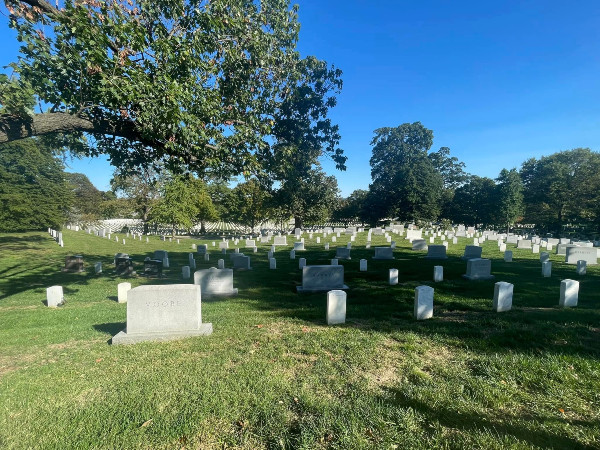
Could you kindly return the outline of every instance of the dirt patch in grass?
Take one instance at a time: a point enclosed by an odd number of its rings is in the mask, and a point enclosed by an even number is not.
[[[377,348],[373,368],[362,373],[370,387],[378,389],[396,384],[399,380],[399,370],[403,360],[402,352],[400,346],[396,340],[389,338],[384,338]]]

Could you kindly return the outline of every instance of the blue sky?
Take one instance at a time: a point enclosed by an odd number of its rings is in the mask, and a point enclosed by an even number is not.
[[[600,150],[600,51],[600,4],[596,1],[518,1],[496,2],[466,1],[433,1],[299,0],[301,27],[299,49],[303,55],[315,55],[343,70],[344,87],[331,117],[340,127],[342,138],[341,145],[348,157],[348,171],[340,172],[325,161],[324,168],[336,176],[343,196],[358,188],[367,189],[370,179],[371,139],[376,128],[418,121],[434,132],[434,150],[442,146],[450,147],[452,155],[465,162],[470,173],[495,178],[502,168],[518,167],[526,159],[578,147]],[[72,161],[72,170],[85,173],[99,189],[107,189],[112,170],[103,159]],[[18,45],[3,16],[0,23],[0,64],[4,65],[16,59]]]

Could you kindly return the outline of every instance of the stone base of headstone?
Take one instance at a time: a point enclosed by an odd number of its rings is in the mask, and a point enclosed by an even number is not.
[[[124,331],[122,331],[113,337],[111,342],[113,345],[130,344],[151,341],[155,342],[168,341],[180,339],[197,336],[203,336],[212,334],[213,330],[212,323],[202,323],[198,330],[193,330],[177,332],[134,334],[129,334]]]

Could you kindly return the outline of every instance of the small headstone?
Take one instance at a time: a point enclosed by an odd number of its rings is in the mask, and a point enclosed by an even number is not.
[[[507,244],[504,243],[500,244],[499,249],[501,252],[505,252],[506,250],[506,245]]]
[[[493,310],[497,312],[502,312],[511,310],[512,306],[512,301],[514,285],[510,283],[506,282],[497,282],[494,287]]]
[[[533,244],[532,249],[532,253],[537,254],[541,253],[540,252],[540,245],[538,244]]]
[[[63,290],[62,286],[52,286],[47,288],[46,292],[47,306],[50,307],[58,307],[64,303]]]
[[[504,261],[507,262],[512,262],[513,252],[509,250],[506,250],[504,253]]]
[[[433,317],[433,308],[434,288],[427,286],[419,286],[415,288],[414,311],[414,315],[415,319],[420,320],[425,320]]]
[[[342,290],[332,290],[327,292],[327,314],[326,318],[328,326],[329,325],[341,324],[345,323],[346,311],[346,293]]]
[[[183,266],[182,269],[182,278],[185,279],[189,279],[190,277],[190,266]]]
[[[336,258],[349,260],[351,259],[350,254],[350,249],[345,247],[337,247],[336,250]]]
[[[128,298],[128,291],[131,290],[131,283],[125,282],[121,283],[119,283],[117,287],[118,294],[117,299],[118,299],[118,303],[126,303]]]
[[[361,259],[359,263],[359,270],[362,271],[367,271],[367,260],[365,259]]]
[[[296,251],[305,251],[304,242],[296,242],[293,244],[294,246],[293,250]]]
[[[337,241],[336,236],[332,236],[331,242],[332,241],[334,243]]]
[[[321,243],[321,238],[319,237],[316,238],[316,243],[319,244]]]
[[[577,275],[586,275],[587,269],[587,262],[584,260],[580,260],[578,261],[577,262],[577,266],[576,271]]]
[[[579,282],[575,280],[566,279],[561,281],[560,290],[560,295],[559,306],[564,307],[576,307],[578,303]]]
[[[218,262],[218,269],[223,269],[225,268],[224,264],[224,260],[223,259],[219,259]]]
[[[542,276],[545,277],[551,277],[552,266],[552,262],[550,261],[546,261],[542,263]]]
[[[549,261],[549,253],[547,252],[541,252],[540,255],[540,262],[544,262]]]
[[[270,258],[269,259],[269,268],[272,269],[276,269],[276,259],[272,257]]]
[[[329,250],[330,246],[329,247],[329,243],[325,243],[324,248],[325,250]]]
[[[295,250],[291,250],[290,253],[290,259],[293,259],[291,260],[295,259]]]
[[[204,254],[204,261],[208,261],[210,260],[210,256],[208,252]]]
[[[299,258],[299,269],[301,269],[306,266],[306,258]]]
[[[330,260],[330,264],[333,266],[339,265],[338,264],[338,259],[336,258],[334,258]]]
[[[102,273],[102,262],[96,262],[94,267],[95,269],[95,273],[98,274]]]
[[[443,281],[443,266],[434,266],[434,282],[439,282]]]
[[[389,270],[389,285],[397,285],[398,283],[398,269],[392,268],[390,269]]]

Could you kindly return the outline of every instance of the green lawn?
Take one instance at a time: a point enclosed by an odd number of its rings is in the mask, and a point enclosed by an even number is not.
[[[542,278],[539,256],[514,248],[514,262],[505,264],[495,242],[483,243],[483,257],[491,258],[495,280],[514,283],[513,311],[498,314],[491,311],[494,281],[469,282],[461,278],[467,263],[459,259],[469,239],[450,246],[447,262],[425,261],[423,252],[412,252],[407,241],[397,237],[396,261],[372,261],[373,250],[364,250],[365,234],[354,244],[351,261],[343,261],[348,289],[347,324],[328,328],[325,323],[326,293],[296,295],[295,286],[302,282],[297,260],[289,260],[291,245],[276,252],[278,270],[268,270],[267,245],[260,244],[258,254],[251,254],[253,271],[234,273],[234,286],[240,290],[238,297],[202,302],[203,321],[213,323],[213,335],[163,343],[111,346],[110,338],[125,327],[126,305],[116,303],[117,283],[178,283],[192,243],[209,242],[181,238],[181,244],[151,238],[150,243],[128,240],[125,245],[80,232],[64,231],[65,248],[60,248],[46,233],[0,234],[0,448],[418,448],[600,448],[600,268],[589,266],[587,276],[577,277],[574,266],[563,264],[564,257],[553,255],[552,278]],[[123,279],[114,275],[112,261],[116,252],[127,252],[139,262],[158,249],[169,250],[171,266],[165,280]],[[421,323],[412,319],[414,287],[424,284],[435,287],[434,318]],[[347,240],[343,235],[327,252],[313,240],[306,239],[308,251],[296,253],[310,264],[326,263]],[[560,280],[567,278],[580,280],[579,307],[567,310],[558,308]],[[53,310],[44,306],[46,286],[63,285],[66,305]],[[65,255],[83,253],[87,271],[79,274],[62,273]],[[399,268],[400,285],[389,287],[386,276],[390,267]],[[444,265],[445,282],[433,283],[433,265]],[[210,264],[197,257],[198,268],[216,267],[217,253],[213,247]],[[105,272],[95,276],[92,264],[102,260]],[[358,272],[360,258],[368,258],[368,272]],[[373,236],[373,246],[386,245],[383,237]]]

